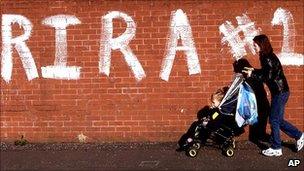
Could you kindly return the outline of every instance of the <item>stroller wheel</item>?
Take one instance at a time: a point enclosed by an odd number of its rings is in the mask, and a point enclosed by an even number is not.
[[[197,142],[196,141],[193,145],[194,148],[198,150],[201,148],[201,143]]]
[[[192,147],[187,151],[187,155],[188,155],[193,158],[196,157],[197,153],[197,152],[196,148]]]
[[[228,157],[232,157],[234,155],[234,151],[232,147],[228,147],[228,148],[223,149],[223,153]]]

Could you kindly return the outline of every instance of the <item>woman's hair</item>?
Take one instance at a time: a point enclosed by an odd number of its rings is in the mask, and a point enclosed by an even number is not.
[[[215,99],[219,101],[221,101],[228,90],[229,89],[226,85],[225,87],[223,87],[219,89],[214,93],[211,95],[211,99]]]
[[[267,36],[263,34],[256,36],[253,38],[253,40],[260,48],[260,55],[265,55],[273,53],[273,49]]]

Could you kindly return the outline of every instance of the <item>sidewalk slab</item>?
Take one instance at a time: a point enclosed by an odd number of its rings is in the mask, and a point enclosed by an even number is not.
[[[294,152],[294,144],[290,143],[284,143],[283,156],[277,157],[265,157],[260,154],[260,149],[253,143],[246,141],[239,141],[236,145],[235,155],[231,158],[223,156],[220,149],[215,146],[203,146],[200,150],[196,158],[187,157],[184,152],[179,152],[175,151],[176,147],[176,143],[172,142],[162,143],[89,143],[82,144],[78,143],[58,143],[36,144],[28,144],[24,146],[16,146],[11,143],[1,143],[1,171],[8,170],[103,170],[107,171],[132,170],[170,170],[174,171],[183,170],[303,170],[304,156],[304,149],[300,152]],[[294,161],[298,159],[301,163],[296,167],[288,167],[290,160]]]

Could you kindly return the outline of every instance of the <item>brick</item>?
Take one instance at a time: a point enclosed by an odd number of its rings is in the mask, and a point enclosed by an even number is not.
[[[102,7],[95,1],[80,1],[74,2],[77,8],[69,5],[70,1],[27,2],[15,0],[2,0],[3,14],[21,14],[29,19],[33,25],[31,37],[25,41],[31,52],[37,66],[39,77],[28,81],[18,53],[13,49],[13,66],[12,79],[8,84],[1,77],[1,130],[0,138],[6,141],[13,141],[23,134],[31,140],[40,142],[45,141],[54,142],[58,141],[77,142],[77,137],[81,132],[97,141],[175,141],[185,132],[196,117],[197,110],[209,103],[211,94],[219,87],[230,84],[233,73],[231,47],[221,42],[223,36],[219,31],[219,26],[229,20],[236,28],[237,24],[235,17],[245,13],[265,34],[269,35],[275,53],[281,52],[283,41],[283,26],[271,26],[274,10],[281,6],[290,11],[294,19],[295,33],[294,52],[303,54],[304,44],[302,12],[304,6],[298,1],[274,1],[270,3],[237,1],[228,3],[206,1],[200,2],[192,0],[186,1],[155,1],[151,9],[151,2],[145,1],[113,1],[105,0]],[[121,10],[130,16],[136,24],[136,32],[129,45],[133,53],[137,58],[147,75],[140,81],[136,81],[120,50],[111,50],[111,57],[110,76],[99,73],[99,53],[102,29],[101,17],[107,14],[108,10]],[[177,10],[177,6],[186,13],[191,26],[194,44],[198,54],[201,73],[189,76],[187,66],[186,55],[184,51],[177,51],[171,72],[169,81],[164,81],[159,77],[162,63],[168,50],[167,44],[170,33],[170,24],[171,12]],[[40,66],[53,65],[55,58],[55,29],[41,24],[43,19],[56,13],[65,14],[73,14],[80,20],[81,24],[67,26],[67,66],[81,66],[81,75],[79,80],[61,80],[42,78]],[[299,129],[303,129],[303,114],[304,75],[302,66],[283,66],[291,91],[291,95],[286,107],[286,113],[285,118],[295,124]],[[124,33],[126,29],[126,23],[121,19],[113,19],[113,39]],[[254,67],[260,68],[258,57],[248,51],[247,58]],[[13,37],[24,34],[24,30],[14,23],[12,27]],[[239,137],[247,140],[247,133]],[[262,9],[275,9],[272,11],[266,11]],[[181,46],[181,40],[178,40],[178,46]]]

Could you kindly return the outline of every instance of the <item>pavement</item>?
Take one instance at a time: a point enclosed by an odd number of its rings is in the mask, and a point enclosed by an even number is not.
[[[260,154],[261,147],[248,141],[237,141],[234,156],[229,158],[223,155],[218,147],[210,145],[204,146],[200,149],[198,154],[195,158],[191,158],[185,155],[185,152],[180,152],[176,151],[177,146],[175,142],[151,143],[78,143],[30,143],[23,146],[17,146],[12,143],[7,143],[1,142],[1,171],[8,170],[76,170],[94,170],[117,171],[131,170],[134,171],[147,170],[151,171],[156,170],[170,170],[174,171],[185,170],[242,170],[303,170],[304,162],[304,150],[299,152],[295,152],[294,142],[284,142],[283,151],[283,156],[277,157],[267,157]]]

